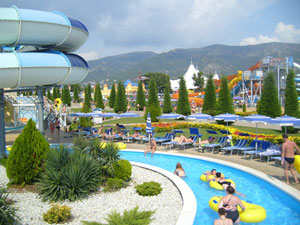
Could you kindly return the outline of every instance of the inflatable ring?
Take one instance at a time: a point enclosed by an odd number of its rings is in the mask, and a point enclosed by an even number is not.
[[[222,185],[217,182],[218,181],[212,180],[209,182],[210,187],[213,188],[214,188],[218,190],[224,190]],[[229,179],[225,179],[225,181],[230,182],[234,185],[234,187],[236,186],[235,182],[233,180]]]
[[[207,177],[205,174],[203,174],[200,176],[200,180],[205,181],[203,182],[208,182]],[[209,175],[208,179],[209,178],[210,179],[214,179],[215,177],[215,175]],[[221,173],[221,177],[225,177],[223,173]]]
[[[60,98],[56,98],[54,102],[54,105],[55,109],[59,111],[60,109],[60,105],[62,104],[62,100]]]
[[[12,147],[7,147],[6,149],[7,151],[11,151]]]
[[[115,143],[115,146],[119,148],[120,149],[124,149],[128,146],[127,145],[121,142],[117,142],[119,143]]]
[[[107,145],[108,144],[104,142],[100,142],[100,146],[101,148],[105,148]]]
[[[238,206],[238,210],[240,215],[240,220],[244,222],[251,223],[258,223],[266,219],[267,216],[266,211],[262,206],[256,205],[242,200],[242,202],[245,207],[245,211],[241,211],[243,210]],[[209,201],[209,205],[211,209],[217,212],[218,210],[218,206],[219,202],[222,197],[223,196],[213,196]]]
[[[300,155],[295,155],[295,161],[294,165],[298,173],[300,174]]]

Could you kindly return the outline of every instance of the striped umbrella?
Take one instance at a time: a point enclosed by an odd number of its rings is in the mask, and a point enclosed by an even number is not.
[[[267,116],[256,114],[248,116],[247,116],[242,119],[243,120],[247,121],[248,122],[255,123],[256,125],[256,139],[257,141],[258,125],[259,124],[265,124],[269,122],[271,118]]]
[[[285,127],[285,134],[287,134],[287,127],[290,126],[294,126],[295,123],[299,123],[300,121],[300,119],[298,118],[285,115],[284,116],[278,117],[274,118],[276,119],[271,119],[269,122],[269,124],[276,124],[280,126]]]
[[[146,124],[146,133],[152,133],[153,129],[152,130],[151,119],[150,112],[148,112]]]
[[[127,118],[132,117],[140,117],[140,114],[129,112],[125,112],[127,113],[118,114],[117,117],[123,117]]]
[[[222,120],[227,123],[227,134],[228,132],[228,122],[234,122],[239,119],[240,119],[240,116],[234,114],[226,113],[224,114],[220,114],[216,116],[215,115],[215,120]]]
[[[180,114],[172,113],[168,113],[170,114],[163,114],[160,116],[156,118],[158,119],[174,119],[185,118],[185,116]]]
[[[188,119],[193,120],[210,120],[214,119],[214,117],[208,114],[200,113],[196,113],[198,114],[193,114],[187,117]]]

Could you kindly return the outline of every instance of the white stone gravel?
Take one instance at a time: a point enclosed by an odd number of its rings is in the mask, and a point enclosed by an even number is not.
[[[153,215],[151,225],[171,225],[176,223],[181,211],[183,203],[179,191],[169,179],[158,173],[140,167],[132,166],[132,181],[128,187],[124,188],[117,192],[111,193],[107,193],[99,192],[92,195],[88,198],[81,201],[73,202],[61,202],[61,204],[67,204],[71,209],[72,218],[70,222],[64,224],[80,225],[82,220],[100,222],[104,223],[108,213],[114,210],[121,213],[125,210],[129,210],[139,205],[139,210],[156,210],[155,214]],[[42,214],[50,208],[50,203],[41,201],[38,194],[30,192],[15,192],[11,191],[9,198],[15,201],[15,206],[18,210],[18,214],[22,220],[22,224],[27,225],[42,225],[47,223],[42,221]],[[149,181],[155,181],[161,183],[163,191],[158,196],[148,197],[139,196],[136,192],[134,186]],[[7,184],[9,180],[6,176],[6,172],[4,167],[0,165],[0,185],[2,186]]]

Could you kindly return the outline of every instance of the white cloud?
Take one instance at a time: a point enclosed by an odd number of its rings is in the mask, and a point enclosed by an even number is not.
[[[269,37],[270,36],[259,35],[257,38],[253,37],[248,37],[244,39],[240,42],[240,45],[253,45],[262,43],[275,42],[279,42],[296,43],[300,43],[300,29],[296,29],[293,24],[284,24],[283,22],[279,22],[276,26],[273,35]]]
[[[87,52],[77,53],[87,61],[94,60],[99,58],[99,53],[95,51],[89,51],[91,52]]]

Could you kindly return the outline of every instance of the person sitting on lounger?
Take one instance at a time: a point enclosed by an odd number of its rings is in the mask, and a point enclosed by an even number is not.
[[[147,146],[146,150],[144,151],[145,157],[149,151],[149,154],[151,151],[151,156],[155,155],[154,154],[154,151],[155,153],[157,147],[156,142],[153,138],[152,134],[150,134],[149,139],[149,144]]]
[[[135,134],[130,135],[130,137],[137,138],[143,138],[147,136],[142,136],[139,131],[136,130],[134,133]]]
[[[186,176],[185,173],[184,169],[182,167],[181,163],[178,162],[176,165],[176,170],[175,168],[174,174],[175,174],[180,177],[181,177],[181,178]]]
[[[181,135],[179,139],[178,144],[187,143],[192,143],[193,142],[193,138],[192,137],[190,138],[186,138],[185,136]]]
[[[209,144],[215,141],[216,138],[214,137],[210,137],[206,140],[204,140],[198,143],[201,145]]]

